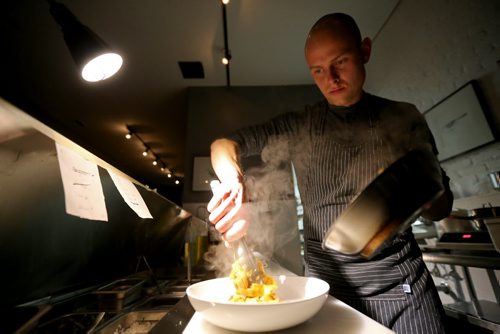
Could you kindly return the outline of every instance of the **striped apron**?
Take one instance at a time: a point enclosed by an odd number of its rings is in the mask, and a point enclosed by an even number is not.
[[[335,219],[345,208],[348,203],[373,180],[380,170],[399,158],[405,152],[394,145],[388,145],[378,126],[377,117],[371,113],[370,109],[353,112],[344,108],[331,109],[316,124],[316,136],[313,132],[306,181],[302,183],[302,193],[307,194],[304,200],[304,229],[306,274],[320,278],[328,282],[331,287],[331,294],[389,328],[401,334],[426,333],[444,333],[443,322],[444,312],[433,282],[423,262],[419,248],[410,230],[385,243],[383,251],[370,260],[357,256],[347,256],[331,250],[324,250],[321,245],[325,233]]]
[[[304,231],[306,274],[320,278],[328,282],[331,287],[331,294],[400,334],[421,334],[443,333],[444,311],[433,282],[423,262],[419,248],[411,232],[407,231],[385,243],[381,252],[369,260],[356,256],[347,256],[334,251],[322,249],[321,244],[326,231],[353,198],[367,186],[380,171],[395,161],[416,145],[433,145],[433,139],[422,115],[410,104],[395,102],[367,94],[354,107],[344,108],[331,107],[324,101],[307,108],[304,112],[281,115],[266,123],[242,129],[228,137],[239,143],[243,157],[262,153],[263,159],[273,155],[263,153],[272,141],[284,136],[290,147],[278,151],[287,151],[294,166],[304,210]]]

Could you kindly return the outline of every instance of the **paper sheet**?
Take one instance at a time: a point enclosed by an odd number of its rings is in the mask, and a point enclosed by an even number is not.
[[[109,173],[114,183],[124,200],[129,206],[132,209],[136,212],[139,217],[144,218],[153,218],[145,202],[137,189],[133,183],[129,180],[117,175],[112,172],[108,170],[108,174]]]
[[[63,146],[56,143],[56,147],[65,196],[66,213],[86,219],[108,221],[106,206],[98,169],[96,164],[85,159],[78,154]]]

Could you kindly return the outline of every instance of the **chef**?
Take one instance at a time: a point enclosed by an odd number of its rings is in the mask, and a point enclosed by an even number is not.
[[[215,140],[210,147],[212,164],[221,184],[208,205],[210,220],[223,235],[224,240],[233,241],[245,234],[249,223],[240,215],[245,193],[244,173],[240,164],[240,157],[258,154],[274,139],[287,139],[287,152],[295,170],[304,211],[304,232],[306,275],[321,278],[329,283],[334,296],[398,333],[405,334],[422,333],[445,333],[444,311],[431,277],[422,259],[421,253],[410,228],[385,243],[382,250],[370,260],[357,255],[345,255],[332,250],[324,250],[321,245],[325,233],[349,202],[373,180],[381,171],[413,148],[430,147],[437,156],[434,139],[421,113],[411,104],[393,101],[372,95],[363,90],[365,78],[365,64],[369,61],[372,44],[369,38],[362,38],[354,18],[342,13],[333,13],[321,17],[311,28],[305,43],[305,58],[314,82],[325,98],[300,112],[283,114],[265,123],[242,129],[226,137]],[[442,171],[445,193],[423,212],[422,217],[437,221],[447,216],[451,210],[453,198],[446,174]]]

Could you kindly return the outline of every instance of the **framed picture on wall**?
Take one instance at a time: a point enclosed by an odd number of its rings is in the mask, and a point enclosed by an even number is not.
[[[424,114],[430,129],[434,136],[439,153],[438,158],[441,161],[451,158],[491,142],[495,139],[492,131],[485,115],[476,90],[478,88],[475,82],[473,81],[462,87],[426,112]]]
[[[194,157],[193,166],[193,176],[192,191],[211,191],[210,184],[211,180],[217,179],[215,172],[212,167],[210,157]]]

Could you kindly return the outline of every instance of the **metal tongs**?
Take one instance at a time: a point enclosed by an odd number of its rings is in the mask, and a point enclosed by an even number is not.
[[[257,261],[253,253],[249,247],[246,240],[246,236],[241,237],[238,241],[232,242],[232,247],[234,248],[234,252],[235,260],[238,260],[240,264],[244,269],[249,276],[248,278],[250,282],[250,284],[255,283],[259,284],[263,284],[263,278],[258,266]]]
[[[234,252],[234,259],[238,261],[247,274],[249,274],[248,278],[250,282],[250,284],[255,283],[259,284],[263,284],[263,278],[258,266],[257,261],[252,250],[249,247],[245,236],[244,236],[238,240],[231,242],[231,247]],[[217,180],[213,180],[210,184],[213,194],[215,190],[221,183]]]

